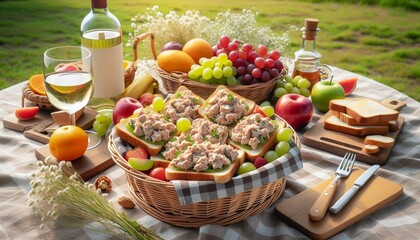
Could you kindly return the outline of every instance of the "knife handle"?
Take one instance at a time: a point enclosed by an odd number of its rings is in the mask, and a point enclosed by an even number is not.
[[[335,214],[339,213],[342,209],[352,198],[356,193],[358,191],[358,187],[353,186],[353,187],[348,190],[330,209],[331,212]]]
[[[311,208],[309,212],[309,216],[310,220],[314,221],[318,221],[322,219],[323,218],[334,195],[337,185],[337,181],[334,180],[327,186],[315,202]]]

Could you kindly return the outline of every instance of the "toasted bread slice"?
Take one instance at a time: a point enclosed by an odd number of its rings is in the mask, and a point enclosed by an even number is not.
[[[122,119],[115,127],[116,134],[123,140],[127,142],[133,146],[140,146],[144,148],[148,151],[150,155],[156,155],[160,152],[163,147],[165,143],[166,142],[162,142],[154,143],[141,138],[135,135],[132,131],[127,125],[129,121],[130,118],[125,118],[127,119]]]
[[[248,115],[252,113],[253,112],[256,105],[256,103],[251,100],[245,98],[232,91],[225,86],[223,85],[219,85],[216,89],[204,102],[199,109],[199,112],[200,116],[210,119],[213,122],[223,125],[232,125],[237,122],[240,118],[235,121],[232,123],[221,123],[210,117],[208,115],[206,112],[207,108],[208,108],[212,105],[211,102],[219,100],[218,99],[218,95],[222,92],[224,92],[233,99],[238,99],[244,103],[245,105],[246,112],[243,117]]]
[[[284,126],[284,122],[279,120],[270,120],[271,123],[274,123],[274,129],[271,133],[268,138],[261,142],[256,146],[258,147],[254,149],[250,146],[246,146],[238,142],[236,142],[232,139],[232,135],[231,135],[235,128],[231,129],[230,136],[228,142],[230,145],[238,149],[242,149],[245,153],[246,159],[252,162],[254,162],[258,157],[262,157],[267,151],[273,147],[276,142],[277,133],[280,126],[282,127]],[[241,128],[240,128],[238,133],[242,134],[241,130],[243,129]],[[251,118],[250,118],[249,119],[245,119],[242,121],[251,120]],[[247,126],[249,126],[248,123]],[[243,122],[246,123],[248,122]]]
[[[232,177],[236,172],[240,165],[244,162],[245,158],[244,151],[238,150],[239,155],[237,159],[229,165],[219,170],[211,170],[200,172],[192,170],[179,170],[170,165],[166,169],[166,178],[169,180],[185,180],[208,181],[214,181],[217,183],[225,183],[231,180]]]
[[[399,112],[388,107],[374,100],[360,97],[361,98],[355,98],[335,99],[330,101],[329,106],[330,110],[332,110],[348,114],[350,116],[356,120],[360,125],[380,125],[390,122],[388,121],[398,120]]]
[[[384,148],[391,148],[394,144],[394,139],[390,137],[381,135],[370,135],[365,137],[364,142],[365,144],[374,145]]]
[[[354,118],[347,114],[343,112],[339,112],[337,111],[331,110],[332,114],[347,124],[353,126],[365,126],[361,123],[360,123],[354,119]],[[378,122],[374,125],[377,126],[384,126],[389,125],[391,121],[387,122]]]
[[[374,134],[387,134],[390,126],[353,126],[349,125],[342,121],[340,119],[333,115],[329,116],[324,122],[324,128],[326,129],[344,133],[356,136],[362,136]]]
[[[363,151],[368,154],[374,154],[380,151],[380,148],[378,146],[374,145],[367,144],[363,146]]]
[[[153,168],[160,167],[164,167],[164,168],[168,167],[168,166],[170,163],[171,162],[167,160],[160,155],[152,155],[151,157],[150,155],[150,160],[153,160]]]
[[[166,118],[175,123],[180,117],[187,117],[191,121],[198,117],[199,117],[198,110],[201,105],[206,101],[198,95],[193,93],[193,92],[186,87],[184,86],[180,86],[177,90],[165,103],[164,107],[161,112],[165,117]],[[168,109],[172,109],[172,104],[173,102],[182,100],[188,98],[194,106],[195,111],[191,111],[187,112],[185,110],[185,104],[182,104],[182,105],[184,109],[179,109],[180,111],[175,110],[175,114],[172,110],[172,113],[170,115]]]

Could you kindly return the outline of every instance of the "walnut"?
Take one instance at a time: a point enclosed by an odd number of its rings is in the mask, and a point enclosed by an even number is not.
[[[135,205],[133,201],[128,197],[126,196],[123,196],[119,197],[117,201],[119,205],[123,207],[124,208],[130,209],[135,207]]]
[[[95,180],[94,185],[96,189],[100,189],[102,192],[106,192],[106,193],[112,190],[112,183],[111,179],[110,179],[106,176],[102,175]]]

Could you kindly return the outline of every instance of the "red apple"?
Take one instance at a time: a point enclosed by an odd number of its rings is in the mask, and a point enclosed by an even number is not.
[[[331,81],[321,81],[316,83],[313,87],[311,91],[311,98],[314,105],[317,110],[321,112],[327,112],[329,109],[329,104],[330,100],[337,99],[341,99],[345,98],[345,93],[343,88],[339,83]]]
[[[169,42],[167,43],[162,47],[161,52],[163,51],[170,50],[178,50],[182,51],[183,47],[183,45],[177,42]]]
[[[138,99],[139,102],[142,103],[143,106],[147,106],[151,105],[155,96],[154,94],[147,92],[145,93],[143,93]]]
[[[158,167],[154,168],[150,171],[149,176],[150,176],[163,181],[168,181],[166,177],[165,168],[163,167]]]
[[[136,109],[141,108],[144,106],[136,99],[129,97],[124,97],[119,100],[118,101],[115,106],[113,112],[113,123],[116,124],[122,119],[131,116]]]
[[[301,95],[297,94],[290,93],[282,96],[277,102],[275,106],[275,112],[297,131],[302,129],[311,121],[313,114],[313,106],[311,101],[307,98]]]

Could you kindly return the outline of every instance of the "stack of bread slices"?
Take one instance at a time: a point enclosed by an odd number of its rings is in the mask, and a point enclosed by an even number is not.
[[[394,139],[387,136],[388,132],[398,130],[398,124],[399,112],[388,107],[376,101],[366,98],[358,97],[360,98],[349,98],[332,100],[329,105],[332,115],[325,120],[324,125],[325,129],[331,130],[356,136],[363,137],[365,145],[363,150],[369,154],[374,154],[380,151],[381,148],[391,148],[394,143]]]

